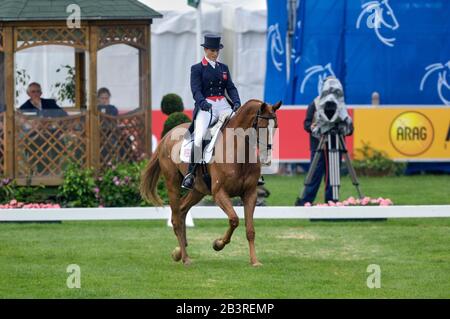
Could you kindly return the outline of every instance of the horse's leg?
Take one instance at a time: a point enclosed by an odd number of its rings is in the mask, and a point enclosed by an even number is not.
[[[213,244],[213,248],[217,251],[219,251],[223,249],[225,245],[229,243],[233,234],[234,230],[238,227],[239,223],[239,219],[233,207],[230,197],[222,189],[214,195],[214,199],[218,206],[227,214],[229,221],[229,227],[223,237],[215,240]]]
[[[180,209],[180,195],[179,184],[173,183],[167,181],[167,185],[169,201],[172,213],[171,219],[173,227],[174,232],[179,242],[179,246],[175,248],[171,255],[175,261],[183,260],[181,261],[186,265],[190,265],[190,260],[187,254],[186,247],[185,238],[183,234],[183,223],[181,214]]]
[[[186,223],[185,225],[186,216],[191,207],[198,203],[205,195],[193,189],[194,190],[189,191],[181,200],[180,210],[181,216],[183,235],[186,247],[187,247],[188,244],[186,236]]]
[[[262,264],[258,262],[256,255],[255,244],[255,233],[253,221],[254,210],[256,205],[257,195],[256,189],[248,192],[242,197],[244,208],[245,216],[246,236],[249,243],[250,263],[254,266],[261,266]]]

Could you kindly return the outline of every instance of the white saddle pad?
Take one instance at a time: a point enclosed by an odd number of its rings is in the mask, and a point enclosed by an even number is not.
[[[228,114],[223,114],[214,125],[209,128],[210,132],[211,139],[209,143],[205,147],[203,153],[203,159],[207,164],[211,161],[213,153],[215,143],[220,132],[222,128],[229,116]],[[193,143],[194,136],[187,133],[181,145],[180,154],[180,158],[182,162],[189,163],[191,159],[191,150]]]

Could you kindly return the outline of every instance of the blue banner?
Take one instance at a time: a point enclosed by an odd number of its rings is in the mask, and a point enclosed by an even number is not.
[[[299,104],[309,104],[318,94],[324,79],[328,76],[333,75],[339,78],[343,77],[344,21],[344,16],[345,2],[341,0],[317,0],[313,1],[300,1],[297,12],[298,21],[295,33],[293,47],[297,53],[293,64],[290,79],[292,91],[292,100],[286,103]]]
[[[304,17],[304,6],[305,2],[301,0],[296,0],[295,8],[295,20],[293,24],[293,39],[291,39],[290,66],[289,79],[286,90],[285,98],[283,100],[285,104],[294,104],[293,102],[295,98],[295,88],[299,80],[299,76],[295,70],[297,66],[301,59],[302,51],[302,44],[301,42],[303,33],[302,24]]]
[[[300,0],[297,6],[297,21],[293,38],[290,77],[285,96],[284,104],[308,104],[316,97],[324,78],[329,75],[334,75],[340,79],[344,87],[347,104],[370,104],[372,92],[379,92],[381,104],[450,104],[450,0]],[[272,20],[282,15],[272,16],[270,10],[281,10],[287,6],[276,1],[268,1],[269,15],[271,24],[283,23],[288,20]],[[283,82],[275,83],[266,81],[266,93],[271,91],[281,94],[280,86]],[[273,70],[268,75],[268,79],[273,77]],[[271,58],[268,51],[268,66]]]
[[[450,0],[425,0],[421,1],[403,0],[379,1],[347,1],[348,5],[346,12],[345,63],[346,69],[345,84],[348,103],[355,104],[370,104],[372,92],[379,92],[381,104],[445,104],[450,105],[450,80]]]
[[[287,10],[287,0],[267,0],[268,15],[267,24],[268,22],[267,39],[267,51],[266,74],[264,100],[270,103],[274,103],[280,100],[282,100],[286,92],[287,80],[286,53],[286,37],[288,21]]]

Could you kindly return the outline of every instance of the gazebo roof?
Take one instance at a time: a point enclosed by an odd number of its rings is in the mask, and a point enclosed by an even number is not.
[[[97,1],[87,0],[0,0],[0,21],[32,21],[55,20],[66,20],[71,13],[67,13],[67,7],[72,4],[76,4],[81,8],[81,20],[143,20],[157,18],[162,18],[161,14],[136,0],[101,0]]]

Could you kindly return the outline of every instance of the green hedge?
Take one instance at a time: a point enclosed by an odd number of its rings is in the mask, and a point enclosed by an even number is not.
[[[176,94],[172,93],[171,93],[164,96],[161,102],[161,109],[164,114],[169,115],[176,112],[183,112],[184,108],[183,102],[180,96]]]
[[[55,195],[50,188],[46,188],[43,186],[18,186],[15,181],[8,178],[2,178],[0,181],[0,204],[4,204],[9,202],[14,199],[19,202],[34,203],[40,203],[49,202],[50,200],[54,201]]]
[[[403,174],[406,168],[407,164],[405,163],[398,163],[391,160],[385,152],[380,151],[373,148],[367,143],[363,143],[363,147],[356,150],[356,152],[361,154],[362,159],[351,161],[354,167],[357,174],[361,176],[392,176],[399,175]]]
[[[115,165],[111,164],[100,174],[94,174],[93,170],[79,168],[76,164],[71,164],[66,171],[64,177],[64,183],[60,186],[58,195],[62,203],[62,206],[69,207],[96,207],[100,206],[107,207],[123,207],[152,206],[141,199],[139,189],[141,172],[145,167],[147,161],[143,161],[138,163],[123,164]],[[161,179],[158,184],[158,193],[165,203],[168,203],[168,197],[164,181]]]
[[[165,122],[164,125],[163,132],[162,130],[161,138],[165,136],[171,129],[181,124],[191,122],[191,119],[185,114],[181,112],[175,112],[170,115]]]
[[[64,174],[64,180],[62,185],[58,187],[32,186],[18,186],[15,181],[6,178],[0,179],[0,204],[6,204],[15,198],[18,202],[29,203],[57,203],[64,207],[128,207],[151,206],[151,204],[146,202],[141,198],[139,189],[141,173],[145,167],[148,161],[144,161],[136,163],[126,163],[117,165],[109,164],[102,172],[97,174],[91,169],[85,169],[81,168],[76,164],[69,164]],[[162,177],[157,185],[159,195],[163,200],[165,204],[168,204],[168,197],[165,183]]]

